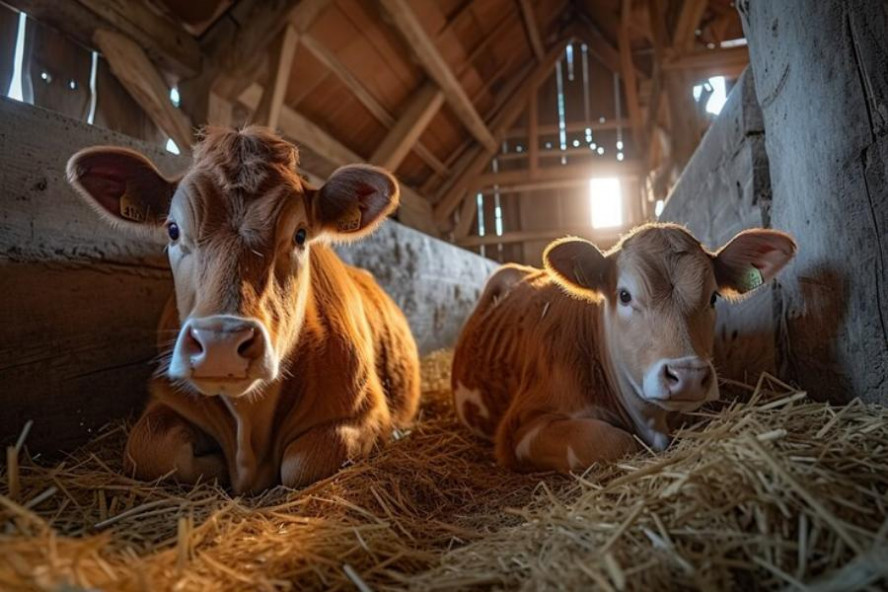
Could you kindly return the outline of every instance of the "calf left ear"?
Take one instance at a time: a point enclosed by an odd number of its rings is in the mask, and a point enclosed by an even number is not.
[[[580,238],[568,237],[553,242],[546,248],[543,257],[545,267],[556,282],[571,293],[597,302],[607,289],[612,262],[593,244]]]
[[[315,223],[327,234],[335,240],[348,241],[363,237],[373,231],[380,222],[390,213],[397,208],[399,201],[399,190],[397,182],[391,174],[380,168],[369,165],[349,165],[337,169],[320,189],[315,194],[312,201],[312,210]]]
[[[715,276],[720,292],[729,297],[743,295],[757,288],[772,279],[794,257],[797,247],[795,241],[787,234],[778,231],[761,229],[753,229],[740,232],[714,255]]]

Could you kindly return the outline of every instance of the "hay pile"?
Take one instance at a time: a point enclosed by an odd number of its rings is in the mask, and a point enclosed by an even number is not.
[[[0,480],[0,589],[204,590],[549,588],[660,589],[772,589],[812,587],[817,590],[844,590],[886,586],[888,571],[888,409],[856,403],[840,408],[818,403],[767,377],[740,402],[697,416],[670,451],[657,455],[643,453],[616,465],[594,468],[582,476],[516,475],[494,466],[489,448],[455,424],[447,393],[448,354],[439,354],[424,360],[426,400],[416,429],[369,459],[303,491],[276,489],[252,499],[235,499],[209,483],[191,487],[139,483],[119,475],[119,459],[126,428],[117,424],[58,466],[44,466],[20,450],[17,469],[5,465]]]

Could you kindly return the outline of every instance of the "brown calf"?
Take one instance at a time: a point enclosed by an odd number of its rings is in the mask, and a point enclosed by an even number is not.
[[[463,423],[480,436],[494,439],[498,461],[517,470],[552,469],[561,471],[582,470],[599,460],[612,460],[637,449],[634,434],[655,450],[666,449],[672,424],[680,412],[687,412],[720,396],[712,360],[717,296],[735,299],[767,282],[794,256],[795,244],[787,234],[768,230],[743,231],[716,253],[709,253],[683,227],[667,224],[651,224],[637,228],[606,254],[584,239],[568,238],[551,243],[544,255],[546,270],[506,264],[490,278],[477,307],[464,328],[455,352],[452,377],[456,411]]]
[[[213,477],[230,482],[236,492],[258,491],[278,483],[298,487],[334,473],[346,460],[364,456],[395,427],[409,422],[415,413],[419,397],[418,351],[403,315],[367,272],[344,265],[326,243],[363,238],[398,205],[398,183],[382,169],[361,165],[339,168],[319,190],[305,186],[297,173],[297,149],[266,130],[252,126],[241,131],[210,129],[195,149],[193,164],[180,180],[167,180],[143,155],[119,148],[99,147],[79,151],[68,163],[69,182],[104,217],[120,227],[166,234],[176,293],[159,325],[160,348],[166,363],[151,384],[151,401],[128,437],[124,465],[140,479],[154,479],[171,473],[184,482]]]

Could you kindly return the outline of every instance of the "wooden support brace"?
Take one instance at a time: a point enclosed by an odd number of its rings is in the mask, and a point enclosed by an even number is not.
[[[415,95],[400,118],[377,148],[369,161],[390,170],[395,171],[413,147],[429,123],[441,107],[444,99],[443,93],[432,83],[426,83]]]
[[[274,68],[271,86],[265,86],[262,98],[254,116],[253,121],[267,126],[273,129],[278,127],[282,108],[292,69],[292,65],[299,37],[299,33],[291,24],[284,29],[276,46],[274,57]]]
[[[189,152],[193,143],[192,127],[189,118],[172,104],[169,97],[170,90],[160,74],[139,45],[124,35],[107,30],[96,30],[93,40],[109,63],[112,71],[124,87],[158,127],[171,137],[181,150]]]
[[[544,59],[545,53],[544,47],[540,35],[539,27],[531,0],[519,0],[520,7],[525,26],[529,44],[538,62]]]

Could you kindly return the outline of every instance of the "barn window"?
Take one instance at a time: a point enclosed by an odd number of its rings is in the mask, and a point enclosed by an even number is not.
[[[706,104],[706,111],[714,115],[718,115],[723,107],[727,99],[725,76],[717,76],[708,79],[706,82],[693,87],[693,94],[695,101],[699,101],[705,86],[707,91],[711,90],[712,92]]]
[[[23,75],[24,48],[27,22],[27,17],[24,12],[20,12],[19,17],[14,57],[13,74],[12,79],[7,94],[8,97],[20,101],[24,101]]]
[[[623,203],[621,185],[618,178],[596,178],[590,180],[589,184],[592,227],[596,229],[610,228],[622,226],[623,222]]]
[[[663,211],[665,206],[665,204],[664,200],[657,200],[655,203],[655,215],[658,219],[659,218]]]

